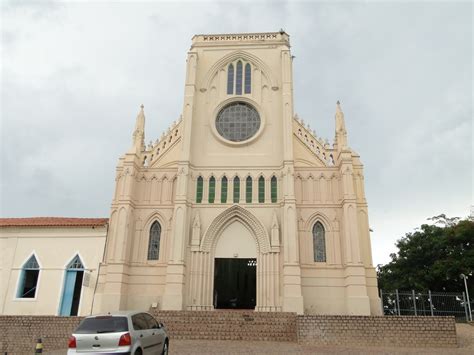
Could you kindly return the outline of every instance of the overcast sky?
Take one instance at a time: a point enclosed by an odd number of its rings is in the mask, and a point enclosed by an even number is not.
[[[108,217],[114,187],[115,167],[119,158],[130,146],[132,132],[140,104],[146,105],[146,142],[156,139],[182,112],[186,53],[194,33],[275,32],[282,28],[290,35],[294,65],[295,112],[324,138],[333,139],[335,102],[341,100],[348,132],[349,145],[360,154],[365,167],[365,179],[375,264],[388,262],[395,241],[434,215],[467,216],[473,203],[472,38],[472,6],[470,2],[257,2],[58,2],[2,1],[1,16],[1,217],[47,216]]]

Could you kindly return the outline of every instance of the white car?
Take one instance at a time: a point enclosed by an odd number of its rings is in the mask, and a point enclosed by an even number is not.
[[[89,316],[82,320],[69,339],[68,348],[68,354],[92,354],[111,353],[141,355],[150,354],[160,354],[167,355],[169,347],[169,338],[163,324],[156,321],[156,319],[148,313],[128,311],[129,312],[118,312],[111,314]]]

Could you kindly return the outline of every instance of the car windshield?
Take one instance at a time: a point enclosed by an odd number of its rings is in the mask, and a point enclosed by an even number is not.
[[[82,321],[77,328],[74,333],[79,334],[87,334],[104,333],[121,332],[128,331],[128,323],[126,317],[104,316],[97,316],[99,317],[87,318]]]

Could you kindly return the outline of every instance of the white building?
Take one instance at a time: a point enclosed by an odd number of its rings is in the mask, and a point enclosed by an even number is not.
[[[91,218],[0,218],[0,314],[11,315],[20,314],[43,315],[85,315],[91,312],[99,265],[103,257],[107,231],[107,219]]]

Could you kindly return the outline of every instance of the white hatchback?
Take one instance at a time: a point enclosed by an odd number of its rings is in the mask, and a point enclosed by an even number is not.
[[[69,339],[68,350],[68,354],[92,354],[111,353],[141,355],[150,354],[160,354],[167,355],[169,347],[169,339],[165,328],[163,324],[156,321],[156,319],[148,313],[142,312],[130,312],[118,312],[111,314],[88,316],[78,326]]]

